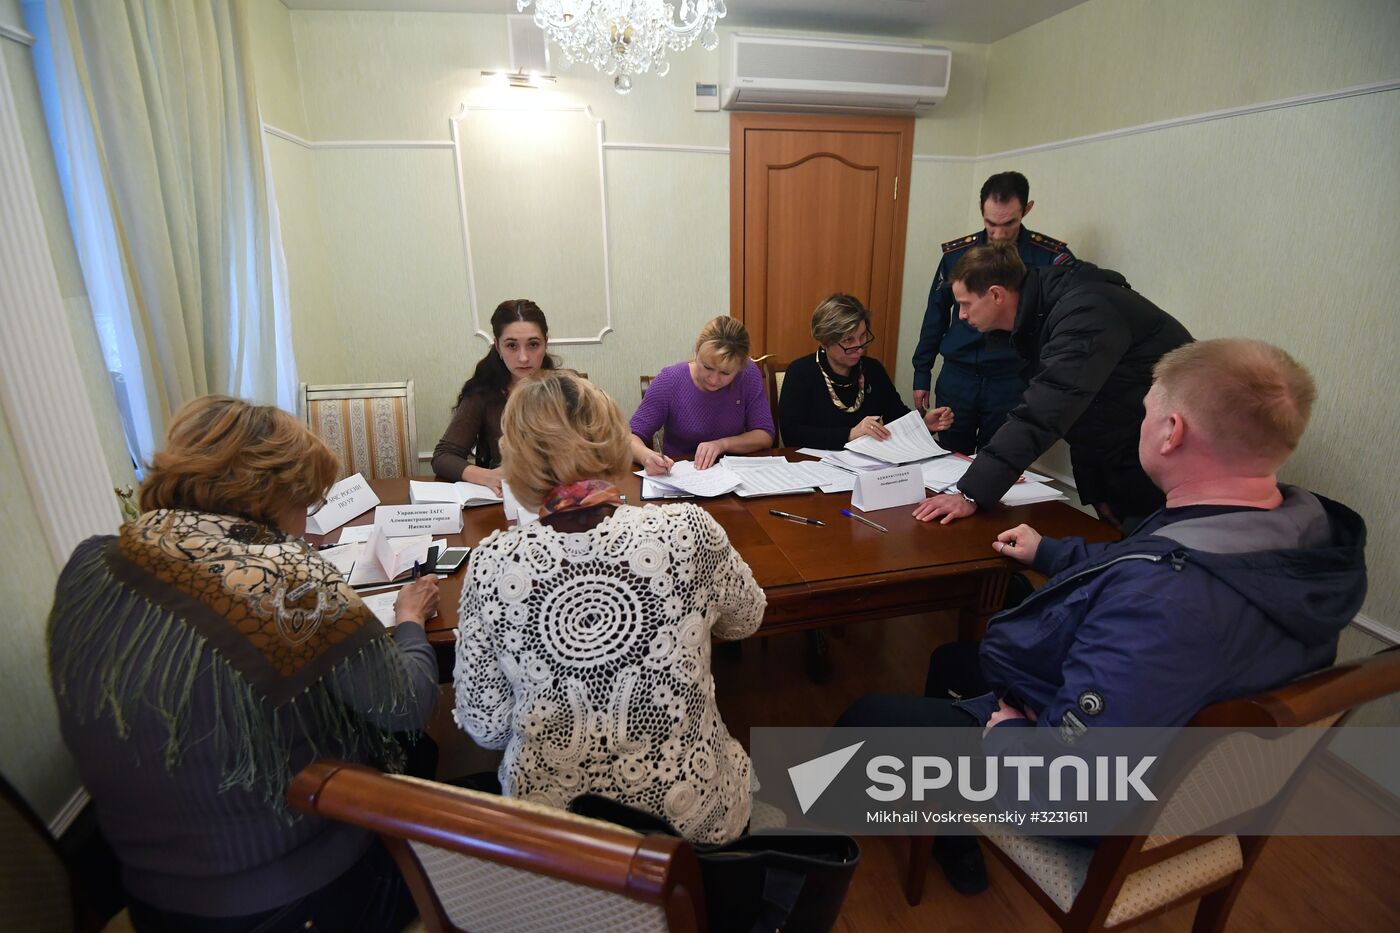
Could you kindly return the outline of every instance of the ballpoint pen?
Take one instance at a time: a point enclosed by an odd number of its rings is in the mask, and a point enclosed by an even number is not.
[[[825,523],[819,520],[793,514],[775,509],[769,509],[769,514],[778,517],[788,520],[809,525],[825,526]]]
[[[842,509],[840,513],[846,516],[883,533],[888,533],[888,529],[881,525],[854,513],[847,509]]]

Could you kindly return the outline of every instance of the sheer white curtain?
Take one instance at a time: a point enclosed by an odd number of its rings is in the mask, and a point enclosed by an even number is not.
[[[247,20],[242,0],[24,0],[26,22],[36,37],[35,59],[49,130],[90,300],[135,459],[144,464],[158,447],[169,417],[184,401],[209,392],[228,393],[294,410],[297,381],[292,353],[285,270],[255,96]]]

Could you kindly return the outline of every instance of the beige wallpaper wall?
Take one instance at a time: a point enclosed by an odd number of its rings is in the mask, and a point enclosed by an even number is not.
[[[269,134],[293,297],[295,337],[300,373],[308,383],[414,378],[421,449],[429,450],[445,427],[456,392],[488,344],[473,335],[452,151],[411,144],[449,141],[448,122],[465,100],[490,103],[520,99],[490,95],[478,71],[506,64],[505,20],[491,15],[279,12],[266,0],[260,26],[278,34],[259,55],[260,94],[276,96],[263,111],[304,119],[304,130],[278,127],[323,146],[315,149]],[[607,142],[704,148],[721,151],[610,148],[605,153],[613,331],[601,343],[554,347],[568,366],[586,371],[630,413],[639,399],[638,378],[686,356],[703,321],[728,311],[728,131],[724,114],[694,112],[693,83],[717,81],[718,58],[695,49],[675,57],[668,78],[638,80],[626,99],[586,69],[562,74],[557,87],[537,95],[565,105],[587,104],[604,122]],[[907,189],[911,204],[899,361],[904,385],[939,239],[961,229],[976,191],[969,191],[970,162],[920,162]],[[984,47],[955,45],[953,95],[916,131],[916,153],[970,157],[975,151],[985,62]],[[564,261],[542,268],[532,257],[500,257],[477,276],[481,321],[503,298],[567,295],[580,272]],[[557,337],[595,334],[595,318],[559,299],[543,305]],[[597,230],[601,217],[541,208],[530,221],[543,229]],[[479,199],[469,206],[474,258],[490,254],[492,227]],[[374,147],[326,148],[324,143],[376,140]],[[521,219],[502,215],[501,226],[518,227]]]
[[[1395,572],[1400,529],[1387,473],[1400,456],[1395,421],[1393,349],[1400,341],[1395,295],[1400,294],[1400,225],[1393,216],[1400,189],[1394,154],[1400,146],[1400,91],[1313,103],[976,163],[975,178],[1013,168],[1028,174],[1036,203],[1033,226],[1069,241],[1078,255],[1123,272],[1136,288],[1181,319],[1198,337],[1250,334],[1282,345],[1312,369],[1321,390],[1311,428],[1283,477],[1350,504],[1369,521],[1371,589],[1364,613],[1400,629],[1400,583]],[[1400,79],[1400,45],[1375,38],[1400,35],[1400,4],[1359,2],[1324,4],[1184,3],[1094,0],[991,46],[983,126],[983,151],[1047,143],[1078,135],[1353,85]],[[1021,85],[1047,73],[1064,89],[1037,108]],[[1092,107],[1074,107],[1066,101],[1090,85],[1099,88]],[[1251,36],[1244,54],[1221,36]],[[1109,81],[1120,67],[1132,80]]]

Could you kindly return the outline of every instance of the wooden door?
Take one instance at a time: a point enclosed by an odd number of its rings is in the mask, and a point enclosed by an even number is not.
[[[897,345],[907,207],[907,183],[912,156],[913,118],[731,113],[731,314],[743,320],[751,335],[755,357],[771,352],[783,365],[816,349],[810,334],[810,315],[821,299],[838,290],[856,296],[870,309],[876,341],[869,350],[893,375]]]

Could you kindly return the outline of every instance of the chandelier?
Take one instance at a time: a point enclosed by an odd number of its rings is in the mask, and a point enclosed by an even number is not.
[[[582,60],[603,73],[614,76],[614,89],[624,95],[632,88],[631,76],[654,70],[660,78],[668,73],[667,50],[683,51],[699,38],[702,47],[711,51],[719,45],[714,23],[726,14],[725,0],[679,0],[678,4],[662,0],[517,0],[517,10],[524,11],[534,3],[534,21],[562,51],[566,66]]]

